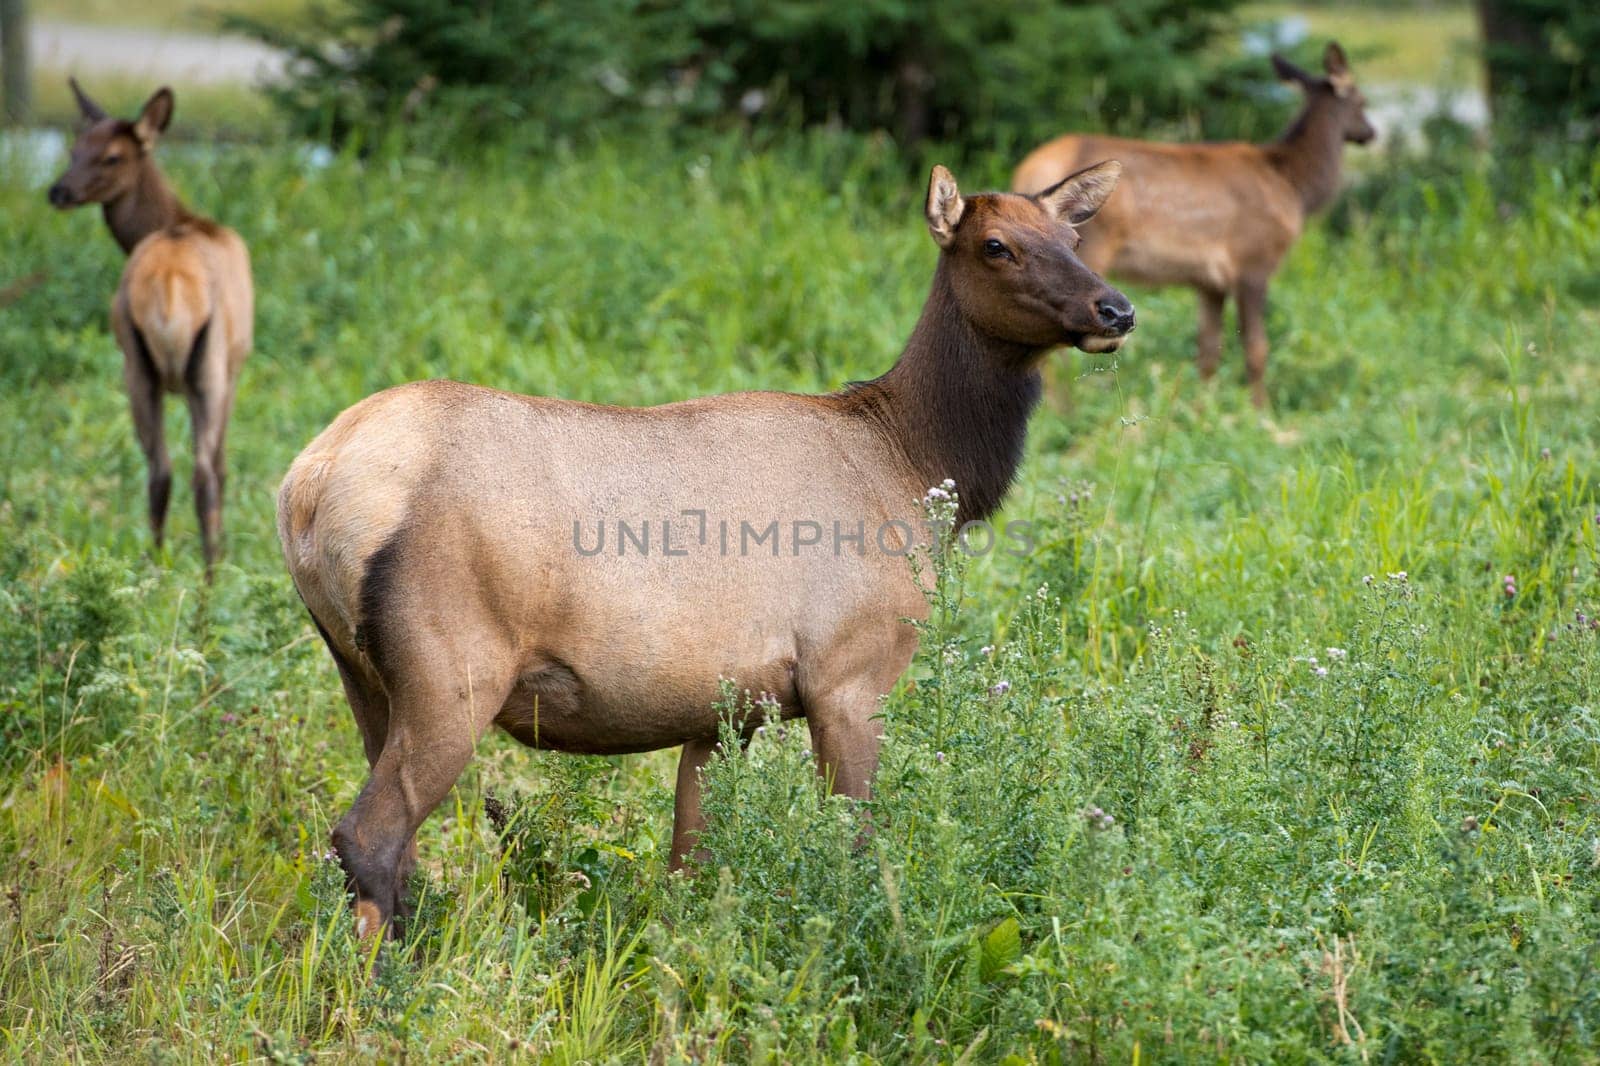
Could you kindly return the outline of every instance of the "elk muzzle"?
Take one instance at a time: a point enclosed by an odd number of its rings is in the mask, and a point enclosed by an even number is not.
[[[1106,330],[1123,335],[1132,331],[1136,324],[1135,312],[1131,304],[1125,296],[1120,293],[1110,293],[1097,301],[1095,308],[1097,317]]]
[[[1117,290],[1107,288],[1093,302],[1093,310],[1097,328],[1079,335],[1074,344],[1081,350],[1090,353],[1112,352],[1119,348],[1128,334],[1136,328],[1136,316],[1133,306],[1126,296]]]
[[[51,205],[59,209],[65,209],[76,205],[79,201],[78,197],[73,194],[61,180],[51,186],[48,191],[48,200]]]

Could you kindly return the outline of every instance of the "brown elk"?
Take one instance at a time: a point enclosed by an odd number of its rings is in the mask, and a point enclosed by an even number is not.
[[[1041,392],[1039,362],[1053,345],[1113,351],[1135,324],[1131,305],[1077,260],[1075,226],[1092,215],[1116,182],[1117,163],[1091,167],[1032,198],[1000,193],[963,197],[947,169],[933,169],[925,211],[940,255],[924,310],[900,358],[885,375],[825,396],[746,392],[636,409],[523,396],[444,381],[408,384],[376,394],[343,412],[291,465],[278,496],[278,532],[292,579],[330,649],[363,739],[371,776],[332,835],[367,933],[397,914],[418,828],[457,780],[482,733],[494,724],[528,745],[570,752],[624,754],[681,745],[671,859],[680,868],[702,829],[698,775],[717,743],[719,678],[770,696],[785,717],[806,717],[819,765],[837,792],[863,798],[878,757],[877,705],[911,661],[917,637],[905,620],[927,610],[907,560],[926,488],[954,478],[962,523],[989,515],[1002,501],[1021,458],[1027,422]],[[623,537],[659,516],[654,553]],[[589,528],[617,521],[617,543],[594,548]]]
[[[48,192],[50,203],[61,210],[98,202],[110,233],[128,257],[111,309],[112,329],[124,356],[124,376],[138,439],[146,459],[149,521],[157,549],[162,543],[171,482],[171,463],[165,443],[162,419],[163,393],[184,394],[190,411],[194,444],[193,487],[208,577],[221,551],[225,435],[234,400],[239,371],[253,343],[253,288],[247,247],[235,232],[187,209],[172,191],[153,160],[153,148],[171,120],[175,100],[169,88],[158,89],[133,122],[114,119],[71,81],[85,124],[72,147],[70,165]]]
[[[1015,172],[1012,189],[1025,194],[1049,187],[1066,174],[1099,159],[1117,158],[1126,168],[1116,191],[1083,234],[1082,260],[1095,272],[1132,283],[1193,286],[1200,298],[1197,364],[1202,378],[1212,378],[1220,360],[1223,307],[1229,293],[1235,297],[1253,403],[1266,406],[1265,370],[1268,354],[1265,318],[1268,284],[1302,230],[1306,217],[1332,201],[1340,186],[1343,143],[1365,144],[1375,136],[1341,46],[1330,42],[1324,56],[1325,78],[1318,78],[1278,55],[1271,57],[1278,76],[1304,89],[1304,107],[1280,138],[1263,145],[1244,143],[1170,144],[1091,135],[1066,135],[1030,152]]]

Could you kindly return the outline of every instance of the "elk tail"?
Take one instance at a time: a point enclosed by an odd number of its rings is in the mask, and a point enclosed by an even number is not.
[[[277,497],[277,527],[281,547],[292,577],[298,588],[301,574],[311,554],[313,525],[323,483],[331,466],[331,455],[311,455],[309,449],[297,458],[286,473]]]
[[[137,259],[129,264],[128,309],[133,323],[143,341],[144,354],[162,384],[175,392],[183,386],[193,389],[203,368],[213,308],[202,265],[190,249],[164,242],[160,245],[147,244],[136,251]]]

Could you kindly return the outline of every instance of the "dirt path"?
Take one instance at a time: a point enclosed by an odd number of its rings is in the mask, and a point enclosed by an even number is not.
[[[30,27],[34,69],[86,74],[104,72],[151,80],[166,80],[190,85],[251,84],[280,77],[286,66],[285,56],[269,47],[244,38],[155,29],[98,26],[34,19]]]

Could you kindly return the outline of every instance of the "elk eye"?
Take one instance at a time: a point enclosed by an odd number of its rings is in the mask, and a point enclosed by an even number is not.
[[[113,166],[120,162],[122,158],[120,154],[113,153],[103,158],[101,162],[103,166]]]
[[[989,238],[984,242],[983,249],[986,256],[996,259],[1007,258],[1012,258],[1012,254],[1003,242],[997,239]]]

